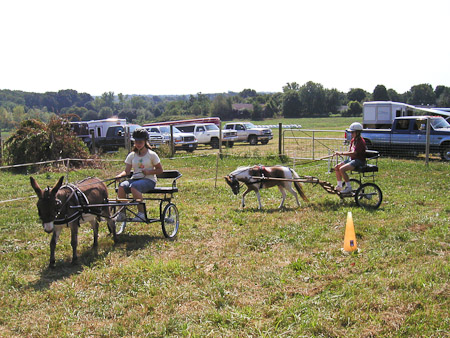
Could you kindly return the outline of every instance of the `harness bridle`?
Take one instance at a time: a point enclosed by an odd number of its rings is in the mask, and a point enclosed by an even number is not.
[[[245,184],[253,184],[260,183],[260,189],[261,189],[265,180],[265,178],[264,171],[265,167],[261,165],[259,165],[259,176],[263,178],[252,178],[251,174],[248,178],[240,180],[236,178],[236,176],[246,170],[250,171],[253,167],[247,167],[243,168],[239,171],[236,173],[232,172],[229,176],[231,180],[232,188],[236,187],[237,191],[236,195],[238,193],[239,193],[240,188]]]
[[[89,201],[84,193],[76,186],[72,184],[68,184],[61,187],[60,189],[68,188],[71,192],[69,196],[63,204],[60,199],[56,199],[57,207],[57,213],[53,222],[56,225],[67,224],[71,222],[75,221],[82,217],[83,212],[86,213],[90,212],[88,207]],[[74,213],[67,218],[67,212],[65,218],[58,218],[66,206],[72,198],[74,196],[76,205],[80,205],[82,210],[78,209]],[[44,191],[44,195],[50,192],[50,188],[48,186]]]

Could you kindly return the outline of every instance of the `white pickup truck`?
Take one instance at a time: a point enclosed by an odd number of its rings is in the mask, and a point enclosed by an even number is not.
[[[237,140],[235,141],[242,142],[248,142],[252,145],[257,145],[258,141],[262,144],[268,144],[269,140],[273,139],[273,134],[271,129],[266,127],[262,127],[256,126],[249,122],[232,122],[226,124],[224,129],[227,130],[232,129],[236,130],[237,134]]]
[[[194,123],[195,124],[177,124],[177,128],[181,131],[194,134],[199,144],[209,144],[212,148],[217,149],[219,148],[219,140],[220,130],[215,124],[211,123],[202,123],[198,124]],[[234,143],[237,139],[237,134],[235,130],[222,130],[222,142],[228,147],[232,147]]]
[[[178,150],[184,150],[188,152],[193,152],[197,148],[198,142],[195,136],[191,133],[185,133],[179,130],[174,126],[173,129],[173,134],[175,151]],[[171,135],[170,132],[170,126],[165,125],[161,126],[155,126],[145,126],[144,128],[148,131],[150,135],[161,135],[163,139],[165,144],[169,144]]]

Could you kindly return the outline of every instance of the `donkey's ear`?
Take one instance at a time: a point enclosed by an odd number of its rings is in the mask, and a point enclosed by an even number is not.
[[[31,185],[36,193],[38,197],[38,198],[42,198],[42,190],[34,178],[30,176],[30,181]]]
[[[56,194],[61,187],[64,179],[64,176],[62,176],[55,185],[52,189],[51,192],[52,195],[56,195]]]

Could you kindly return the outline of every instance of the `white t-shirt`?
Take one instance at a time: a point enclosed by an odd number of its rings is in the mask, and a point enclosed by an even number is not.
[[[157,180],[156,175],[153,174],[144,176],[142,172],[145,169],[153,169],[160,161],[159,156],[154,152],[148,149],[147,153],[145,155],[141,156],[134,152],[129,153],[125,161],[126,164],[132,164],[133,175],[130,179],[136,179],[147,178],[152,180],[156,182]]]

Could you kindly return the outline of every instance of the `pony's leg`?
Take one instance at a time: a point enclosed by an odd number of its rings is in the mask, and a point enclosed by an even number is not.
[[[293,189],[291,184],[288,185],[284,187],[295,197],[297,204],[298,207],[300,207],[300,202],[299,204],[298,196],[297,192]]]
[[[55,227],[54,229],[50,243],[50,261],[49,266],[50,268],[54,268],[55,266],[55,250],[58,239],[61,232],[61,228],[59,227]]]
[[[281,192],[282,196],[282,200],[279,206],[279,208],[280,210],[283,206],[285,201],[286,195],[286,193],[284,187],[280,185],[278,185],[279,191]]]
[[[244,208],[245,206],[245,198],[246,194],[247,194],[252,190],[248,188],[243,194],[242,196],[242,200],[241,207]]]
[[[71,234],[71,243],[73,254],[72,260],[72,264],[76,264],[78,259],[77,255],[77,251],[78,235],[79,222],[77,221],[78,222],[73,222],[70,224]]]
[[[259,206],[259,208],[257,209],[262,209],[261,199],[260,198],[260,194],[259,190],[256,190],[255,193],[256,194]]]

